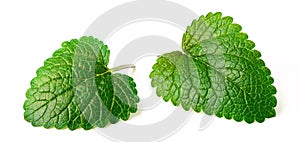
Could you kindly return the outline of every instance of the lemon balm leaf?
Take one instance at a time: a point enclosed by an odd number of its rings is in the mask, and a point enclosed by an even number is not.
[[[275,80],[270,76],[271,72],[265,65],[264,61],[260,59],[261,53],[254,49],[255,43],[249,40],[247,34],[241,32],[241,26],[233,23],[232,17],[222,17],[222,13],[210,13],[205,16],[202,16],[198,19],[193,21],[184,34],[182,43],[182,47],[184,52],[176,51],[162,55],[153,66],[153,70],[150,75],[152,86],[156,88],[157,95],[162,97],[166,101],[170,101],[176,106],[180,105],[186,110],[192,109],[197,112],[203,112],[209,115],[215,115],[219,117],[224,117],[228,119],[233,119],[238,122],[243,120],[248,123],[259,122],[264,122],[266,118],[270,118],[276,115],[275,107],[277,103],[275,96],[276,92],[276,88],[272,85]]]
[[[53,53],[53,56],[45,61],[43,66],[37,70],[37,76],[31,80],[31,86],[26,93],[26,100],[24,103],[24,118],[34,126],[42,126],[46,128],[50,128],[54,127],[58,129],[68,128],[72,130],[79,128],[87,130],[97,127],[103,128],[109,124],[117,123],[119,119],[128,120],[131,113],[137,112],[137,104],[139,100],[133,79],[125,74],[113,73],[114,69],[109,69],[107,66],[109,62],[109,58],[110,52],[107,46],[96,38],[83,36],[79,40],[75,39],[62,43],[62,47]]]

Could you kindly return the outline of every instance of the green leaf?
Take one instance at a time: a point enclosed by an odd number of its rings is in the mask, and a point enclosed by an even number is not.
[[[128,120],[131,113],[137,112],[137,104],[139,100],[133,79],[129,76],[117,73],[112,73],[112,69],[107,68],[109,61],[109,56],[110,52],[107,46],[101,41],[92,37],[83,37],[78,40],[74,39],[69,42],[64,42],[61,48],[56,51],[51,58],[47,59],[42,67],[37,70],[37,76],[31,82],[31,86],[26,93],[27,98],[24,104],[24,118],[34,126],[42,126],[46,128],[54,127],[58,129],[62,129],[67,127],[72,130],[79,128],[87,130],[97,127],[104,127],[111,123],[117,123],[119,119]]]
[[[274,81],[270,75],[270,71],[265,65],[264,61],[260,59],[261,55],[258,51],[253,49],[255,45],[252,41],[248,40],[247,34],[241,32],[241,26],[232,23],[233,19],[230,17],[222,17],[221,13],[210,13],[206,16],[202,16],[197,20],[193,21],[184,34],[182,43],[182,47],[185,54],[179,51],[168,53],[163,55],[157,59],[157,63],[153,65],[153,70],[150,75],[152,82],[152,86],[156,88],[157,95],[162,97],[166,101],[170,100],[176,106],[180,105],[186,110],[192,109],[197,112],[203,112],[209,115],[214,114],[219,117],[224,117],[228,119],[233,119],[239,122],[244,120],[248,123],[259,122],[264,122],[265,118],[275,117],[276,113],[274,108],[278,102],[275,97],[276,89],[272,84]]]

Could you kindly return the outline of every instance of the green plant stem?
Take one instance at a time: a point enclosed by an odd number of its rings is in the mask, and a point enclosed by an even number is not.
[[[126,64],[128,65],[123,65],[112,68],[109,70],[112,72],[120,71],[121,70],[131,68],[135,68],[135,65],[131,64]]]

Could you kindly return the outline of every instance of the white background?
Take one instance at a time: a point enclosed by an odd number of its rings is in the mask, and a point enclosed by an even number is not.
[[[65,130],[48,129],[33,127],[23,119],[23,110],[22,106],[25,99],[25,93],[29,86],[30,80],[35,76],[35,72],[37,68],[43,65],[43,61],[50,56],[55,50],[59,48],[62,41],[80,37],[88,27],[98,16],[112,8],[127,2],[130,0],[112,0],[108,1],[90,0],[83,1],[69,0],[60,1],[18,0],[0,1],[0,38],[1,42],[0,61],[1,65],[0,74],[0,116],[0,141],[15,141],[19,140],[35,142],[42,141],[46,142],[61,141],[110,141],[93,130],[88,131],[80,130],[73,131]],[[299,141],[300,115],[299,110],[300,106],[299,83],[300,79],[299,74],[299,60],[300,62],[299,49],[299,24],[300,26],[299,17],[300,10],[297,1],[285,0],[250,0],[246,1],[236,0],[187,0],[183,1],[177,0],[173,1],[185,6],[201,15],[211,11],[213,12],[220,11],[225,15],[233,16],[235,22],[241,24],[244,32],[248,33],[250,39],[256,43],[256,49],[261,51],[263,59],[271,70],[275,81],[275,85],[278,91],[276,95],[278,102],[278,106],[276,107],[277,115],[275,118],[268,119],[262,124],[255,123],[250,125],[245,123],[239,123],[221,118],[216,118],[210,126],[203,131],[198,131],[199,123],[201,114],[194,114],[190,120],[182,129],[172,136],[165,140],[166,142],[197,141],[251,141],[283,141],[288,140]],[[175,39],[180,39],[182,35],[175,35]],[[116,47],[109,47],[113,51]],[[173,107],[171,104],[167,107]]]

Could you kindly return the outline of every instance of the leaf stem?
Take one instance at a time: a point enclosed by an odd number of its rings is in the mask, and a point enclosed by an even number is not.
[[[126,64],[128,65],[123,65],[116,67],[110,69],[111,72],[119,71],[125,69],[131,68],[135,68],[135,65],[131,64]]]

